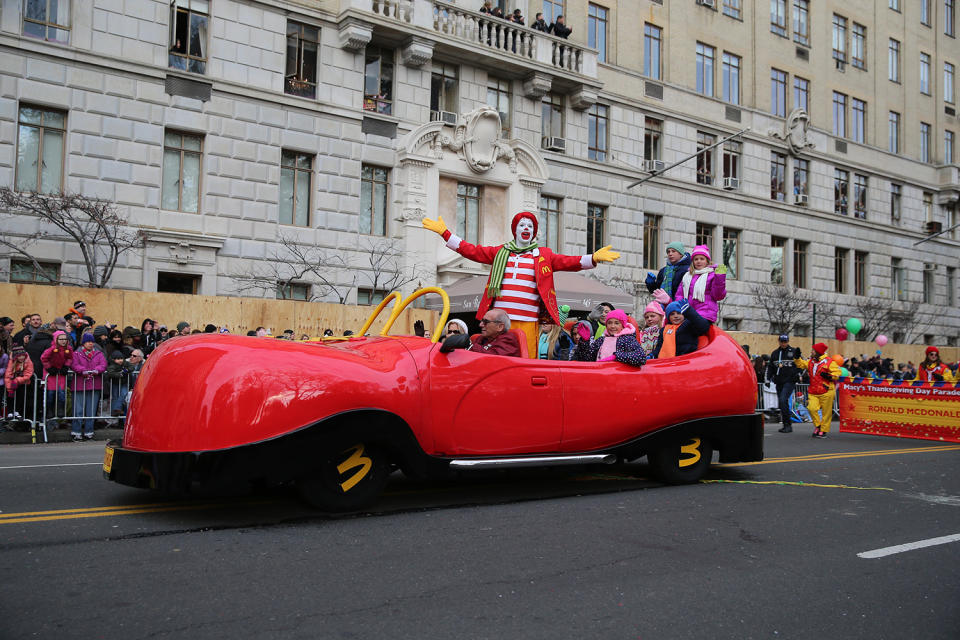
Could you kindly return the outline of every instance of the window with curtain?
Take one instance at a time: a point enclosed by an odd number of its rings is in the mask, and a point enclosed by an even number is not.
[[[931,136],[931,124],[921,122],[920,127],[920,158],[921,162],[929,163],[931,158],[930,148]]]
[[[848,200],[849,172],[839,169],[835,169],[834,182],[834,187],[835,213],[842,215],[848,215]]]
[[[644,27],[644,75],[653,79],[661,79],[661,59],[662,37],[662,29],[652,24],[646,23]]]
[[[431,97],[430,108],[432,117],[436,117],[442,111],[459,113],[458,92],[458,66],[440,62],[434,62],[431,77]]]
[[[866,219],[867,215],[867,201],[868,177],[860,174],[855,174],[854,179],[854,217],[861,219]]]
[[[313,166],[313,155],[287,150],[283,150],[281,156],[281,171],[279,189],[279,222],[283,224],[309,227],[311,206],[311,190]]]
[[[770,173],[770,199],[777,201],[784,202],[786,191],[786,155],[778,152],[771,152]]]
[[[53,194],[60,193],[63,187],[64,148],[66,131],[66,112],[28,105],[21,105],[19,109],[18,122],[15,187],[17,191]]]
[[[464,183],[457,183],[457,213],[456,232],[462,239],[475,244],[479,242],[480,205],[482,190],[480,186]]]
[[[836,293],[847,293],[847,279],[846,275],[849,251],[849,249],[836,247],[834,261],[834,289]]]
[[[894,224],[898,224],[901,218],[902,194],[902,187],[898,184],[890,184],[890,199],[891,221]]]
[[[203,140],[201,136],[170,130],[166,130],[164,138],[164,155],[163,159],[161,205],[164,209],[183,212],[198,213],[199,207],[201,176],[201,165]]]
[[[647,269],[659,269],[658,261],[660,256],[660,234],[661,216],[648,214],[644,214],[643,242],[643,266]]]
[[[920,52],[920,75],[919,80],[921,93],[928,95],[931,93],[930,86],[930,58],[929,54]]]
[[[560,231],[562,224],[562,208],[563,198],[541,195],[540,200],[539,232],[538,237],[539,243],[556,251],[560,249],[561,237]]]
[[[723,254],[722,258],[724,263],[728,268],[727,279],[737,279],[739,272],[739,256],[740,230],[724,227],[723,232],[722,246]]]
[[[847,21],[845,17],[833,14],[832,27],[832,41],[833,57],[838,60],[846,62],[847,57],[846,53]]]
[[[865,26],[857,23],[853,23],[851,39],[851,60],[852,66],[862,69],[866,69],[866,36],[867,30]]]
[[[554,93],[548,93],[543,96],[542,103],[541,133],[544,138],[553,137],[564,138],[563,123],[563,105],[561,96]]]
[[[793,27],[794,31],[793,38],[795,42],[804,45],[809,45],[809,0],[793,0]]]
[[[861,251],[854,251],[854,294],[860,296],[867,294],[869,284],[868,279],[868,253]]]
[[[847,133],[846,128],[846,106],[847,96],[838,92],[833,92],[833,134],[839,137],[846,137]]]
[[[786,4],[787,0],[770,0],[770,20],[771,24],[770,28],[771,32],[783,37],[787,37],[787,11]]]
[[[778,237],[772,237],[770,249],[770,284],[781,285],[784,283],[784,253],[786,246],[786,239]]]
[[[170,0],[170,35],[168,61],[168,67],[201,74],[205,74],[208,50],[209,0]]]
[[[900,114],[890,110],[888,117],[888,151],[892,153],[900,153]]]
[[[696,89],[698,93],[709,96],[714,96],[714,74],[715,52],[714,47],[698,42],[696,45]]]
[[[511,123],[511,94],[509,81],[490,76],[489,75],[487,87],[487,97],[486,102],[488,106],[498,111],[501,119],[502,134],[504,138],[509,138]]]
[[[607,160],[609,117],[609,106],[596,103],[588,110],[588,158],[592,160],[603,162]]]
[[[387,232],[389,177],[389,170],[382,167],[363,164],[361,172],[361,207],[359,225],[359,232],[363,234],[385,236]]]
[[[794,257],[793,272],[793,285],[797,288],[807,288],[807,268],[809,244],[806,242],[794,241],[793,252]]]
[[[950,63],[944,63],[944,101],[953,105],[955,99],[954,89],[955,69],[954,65]]]
[[[605,229],[606,207],[596,204],[587,204],[587,249],[586,253],[591,254],[605,245]]]
[[[888,80],[895,82],[900,82],[900,42],[890,37],[888,47]]]

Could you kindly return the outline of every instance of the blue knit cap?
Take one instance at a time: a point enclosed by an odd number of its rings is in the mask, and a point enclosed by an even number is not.
[[[678,301],[673,301],[666,306],[665,312],[667,320],[669,321],[669,317],[671,313],[675,312],[682,313],[683,305]]]

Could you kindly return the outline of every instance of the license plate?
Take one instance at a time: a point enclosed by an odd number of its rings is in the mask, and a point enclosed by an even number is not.
[[[107,446],[105,450],[105,453],[103,465],[103,471],[108,474],[111,472],[112,465],[114,453],[114,448]]]

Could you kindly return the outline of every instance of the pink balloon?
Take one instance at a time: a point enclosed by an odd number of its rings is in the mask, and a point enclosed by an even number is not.
[[[876,337],[875,341],[877,345],[881,347],[885,346],[888,342],[888,338],[885,335],[881,334]]]

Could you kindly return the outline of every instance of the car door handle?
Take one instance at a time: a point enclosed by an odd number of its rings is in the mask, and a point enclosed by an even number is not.
[[[543,376],[532,376],[531,379],[532,386],[547,386],[547,378]]]

